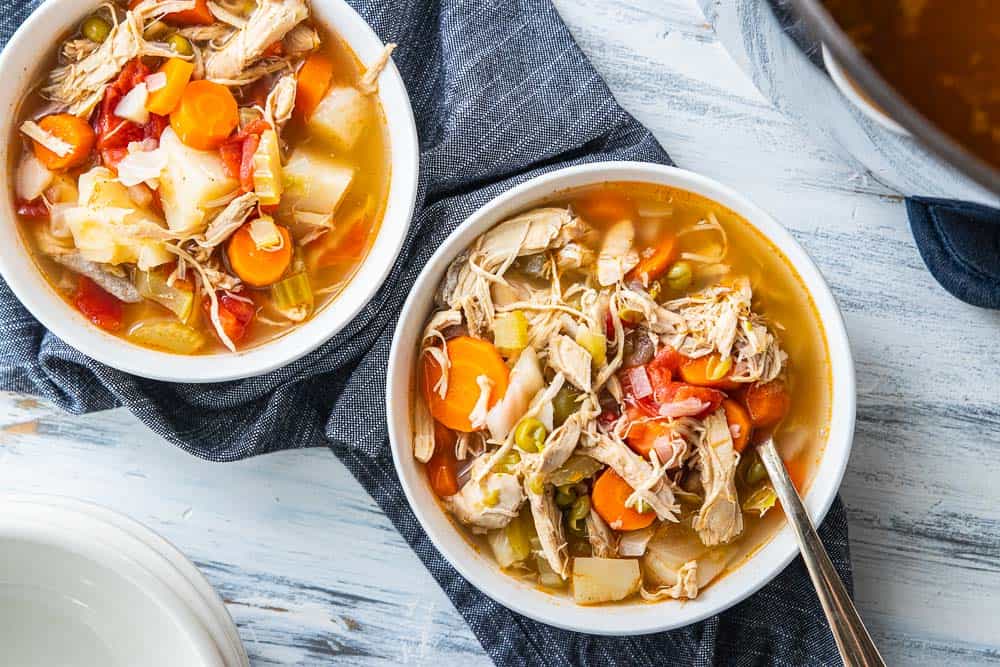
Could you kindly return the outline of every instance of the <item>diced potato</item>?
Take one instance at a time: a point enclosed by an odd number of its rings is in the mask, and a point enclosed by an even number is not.
[[[171,261],[173,257],[165,248],[160,240],[138,237],[135,232],[141,227],[151,225],[162,227],[162,221],[153,213],[136,205],[130,198],[127,189],[115,179],[111,171],[102,167],[96,167],[80,176],[78,205],[62,212],[62,219],[72,234],[75,245],[85,259],[96,262],[115,264],[126,263],[137,263],[140,269],[145,270]]]
[[[330,89],[326,96],[322,99],[310,118],[308,125],[310,130],[317,135],[329,139],[339,148],[349,150],[354,146],[366,128],[372,112],[372,101],[356,89],[347,87],[335,87]]]
[[[330,214],[336,210],[353,180],[354,170],[347,166],[317,152],[299,148],[294,150],[283,170],[285,194],[282,199],[282,207],[288,214],[292,211],[305,211],[323,214]]]
[[[638,591],[641,583],[641,575],[638,561],[633,559],[618,559],[578,557],[573,560],[573,588],[574,600],[580,604],[594,604],[622,600]]]
[[[35,156],[33,152],[26,152],[22,155],[15,174],[16,193],[19,198],[29,201],[37,199],[52,184],[54,177],[54,173],[46,168]]]
[[[173,231],[196,233],[203,231],[209,218],[206,205],[235,190],[240,184],[226,173],[223,161],[217,151],[200,151],[187,146],[181,142],[172,128],[166,128],[160,139],[160,147],[167,154],[167,166],[161,175],[159,192],[168,227]]]

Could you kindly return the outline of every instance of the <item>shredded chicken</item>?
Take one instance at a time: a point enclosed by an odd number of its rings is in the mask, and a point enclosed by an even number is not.
[[[693,599],[697,597],[699,591],[698,582],[698,562],[693,560],[684,564],[676,573],[676,581],[675,585],[661,587],[653,591],[648,591],[644,588],[640,589],[641,596],[648,601],[657,601],[665,598],[680,599]]]
[[[246,23],[238,31],[221,49],[210,54],[205,63],[206,78],[228,84],[235,81],[248,82],[247,78],[261,71],[253,67],[261,57],[269,46],[282,39],[297,25],[308,17],[308,9],[304,0],[262,0],[257,8],[250,16]]]
[[[701,482],[705,494],[703,503],[693,525],[703,543],[709,546],[728,543],[743,531],[743,518],[735,485],[735,477],[740,455],[735,450],[724,412],[720,410],[705,420],[704,435],[698,447]]]
[[[364,94],[375,95],[378,91],[378,78],[391,60],[391,56],[397,45],[393,43],[390,43],[385,45],[382,51],[376,61],[369,65],[366,70],[359,83],[359,88]]]
[[[281,77],[272,89],[266,100],[264,112],[264,119],[272,125],[279,133],[284,126],[291,117],[294,108],[296,96],[296,78],[291,74]]]
[[[543,554],[552,570],[564,579],[568,579],[569,571],[569,562],[568,547],[563,530],[561,513],[555,502],[554,486],[547,485],[542,493],[533,492],[530,488],[532,482],[528,481],[526,485],[526,494],[528,498],[533,519]]]
[[[587,536],[594,556],[602,558],[618,558],[618,538],[606,523],[595,510],[591,509],[586,518]]]

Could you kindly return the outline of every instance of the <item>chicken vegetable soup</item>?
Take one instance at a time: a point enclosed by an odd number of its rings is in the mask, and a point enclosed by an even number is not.
[[[94,325],[142,346],[183,354],[235,351],[264,343],[298,325],[335,297],[366,257],[384,213],[390,173],[387,134],[375,84],[391,53],[391,44],[376,62],[363,66],[345,42],[312,23],[306,0],[144,0],[127,4],[105,3],[59,44],[51,66],[22,105],[13,170],[19,228],[50,284]]]
[[[423,334],[413,409],[414,457],[425,464],[428,482],[458,526],[508,573],[553,592],[566,591],[581,605],[631,599],[689,599],[768,541],[783,523],[776,497],[752,444],[772,433],[793,480],[804,491],[821,455],[829,422],[831,379],[825,335],[808,291],[780,252],[734,212],[692,193],[648,183],[610,183],[566,192],[485,232],[449,266]]]

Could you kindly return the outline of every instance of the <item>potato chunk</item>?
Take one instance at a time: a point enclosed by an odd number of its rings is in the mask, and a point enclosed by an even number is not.
[[[372,101],[353,87],[333,87],[319,103],[309,121],[309,129],[316,134],[333,142],[336,147],[346,150],[352,149],[366,128],[372,111]]]
[[[315,151],[300,148],[294,150],[283,170],[284,195],[282,199],[282,207],[285,213],[292,211],[304,211],[323,214],[332,214],[337,208],[351,184],[354,174],[353,169],[329,157]]]
[[[573,588],[574,600],[580,604],[592,604],[622,600],[638,591],[641,583],[641,575],[638,561],[631,559],[618,559],[578,557],[573,560]]]
[[[217,151],[202,151],[191,148],[182,143],[172,128],[167,128],[160,138],[160,148],[167,153],[167,165],[160,178],[160,195],[167,224],[172,231],[198,233],[204,230],[209,217],[205,205],[235,190],[240,184],[226,173],[224,164]]]

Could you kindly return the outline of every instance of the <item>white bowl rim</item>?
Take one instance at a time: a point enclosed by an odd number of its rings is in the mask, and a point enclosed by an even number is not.
[[[16,226],[13,207],[12,176],[0,176],[0,236],[8,250],[0,254],[0,273],[19,300],[45,328],[74,348],[101,363],[134,375],[155,380],[198,383],[227,381],[260,375],[292,363],[320,346],[349,324],[377,293],[397,260],[410,226],[418,194],[419,148],[415,119],[404,82],[392,60],[380,76],[379,95],[387,125],[391,165],[389,198],[375,241],[343,292],[306,322],[271,341],[245,350],[207,355],[179,355],[138,346],[95,327],[58,295],[38,270]],[[0,75],[14,84],[0,89],[0,118],[0,137],[11,136],[18,106],[40,62],[37,57],[40,36],[45,35],[45,54],[66,29],[99,4],[98,0],[45,0],[16,31],[0,55]],[[334,29],[363,62],[372,62],[382,51],[383,43],[361,16],[343,0],[313,3],[313,19]],[[7,164],[9,143],[0,148],[0,160]]]
[[[825,449],[804,502],[816,525],[822,521],[836,496],[847,465],[852,444],[856,405],[854,366],[844,321],[831,291],[812,259],[783,226],[739,193],[704,176],[674,167],[644,162],[599,162],[560,169],[524,182],[485,204],[455,229],[431,257],[412,288],[395,329],[387,371],[386,406],[390,445],[397,474],[411,508],[436,548],[466,580],[492,599],[520,614],[558,628],[591,634],[620,636],[653,633],[686,626],[722,612],[748,597],[775,578],[799,553],[791,528],[786,525],[751,557],[705,590],[695,601],[646,603],[589,607],[576,605],[571,599],[545,594],[500,572],[490,557],[478,553],[448,520],[416,466],[412,456],[410,410],[412,368],[406,363],[415,353],[419,332],[428,313],[416,311],[421,295],[432,294],[449,262],[478,235],[507,217],[558,191],[604,182],[654,182],[698,193],[727,207],[749,222],[784,254],[811,295],[825,333],[830,362],[832,388],[830,422]]]
[[[861,94],[856,84],[852,81],[831,52],[825,44],[821,44],[822,55],[826,68],[839,91],[860,111],[866,116],[888,130],[900,136],[911,136],[910,132]]]
[[[0,495],[0,503],[17,503],[29,506],[44,506],[75,513],[110,526],[147,549],[130,551],[134,557],[141,557],[148,568],[155,568],[156,574],[170,585],[173,590],[187,602],[202,619],[209,618],[212,622],[207,625],[210,633],[219,645],[229,651],[228,655],[241,667],[250,664],[235,623],[218,593],[207,580],[202,572],[175,546],[164,537],[138,520],[115,511],[103,505],[66,496],[19,492]]]
[[[158,576],[126,549],[117,548],[125,545],[122,541],[145,544],[113,524],[101,521],[79,510],[58,505],[18,501],[11,496],[2,496],[0,502],[5,511],[0,514],[0,535],[45,544],[82,557],[109,570],[154,601],[177,625],[189,645],[200,657],[202,665],[224,667],[223,649],[210,629],[169,582]]]

